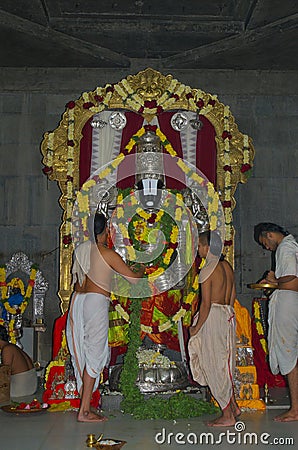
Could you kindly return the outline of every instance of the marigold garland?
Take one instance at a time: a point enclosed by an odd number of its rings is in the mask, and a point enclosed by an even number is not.
[[[261,307],[260,303],[256,300],[255,300],[253,305],[256,329],[259,336],[260,342],[264,351],[265,355],[268,355],[268,347],[267,342],[265,338],[265,334],[262,322],[260,309]]]
[[[197,273],[193,282],[190,291],[184,299],[179,310],[171,317],[168,317],[166,322],[155,327],[148,326],[141,324],[141,331],[148,334],[159,333],[165,332],[171,328],[176,325],[179,320],[184,318],[186,314],[190,309],[193,302],[197,296],[199,291],[199,276]],[[118,298],[112,293],[110,298],[113,306],[124,320],[129,323],[131,319],[127,311],[126,312],[120,303]]]

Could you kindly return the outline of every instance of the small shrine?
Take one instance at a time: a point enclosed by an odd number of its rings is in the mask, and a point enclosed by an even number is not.
[[[39,362],[38,337],[38,333],[46,331],[44,312],[45,296],[48,289],[48,284],[38,266],[30,261],[27,255],[22,252],[19,252],[12,255],[10,261],[0,267],[0,276],[1,298],[0,306],[1,322],[7,329],[10,341],[11,342],[23,348],[22,339],[25,330],[29,328],[33,331],[31,346],[32,348],[32,357],[35,362]]]

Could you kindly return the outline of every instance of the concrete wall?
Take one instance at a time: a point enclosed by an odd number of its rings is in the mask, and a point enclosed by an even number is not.
[[[56,182],[49,182],[42,172],[40,145],[45,131],[50,131],[56,128],[68,101],[77,99],[83,91],[90,91],[109,82],[116,82],[129,74],[134,74],[148,66],[159,69],[156,65],[148,63],[128,70],[66,69],[0,69],[0,140],[1,144],[0,177],[1,207],[0,214],[0,264],[6,263],[15,251],[25,251],[32,261],[38,264],[50,286],[47,296],[45,309],[47,330],[40,338],[41,359],[46,361],[50,359],[53,320],[60,315],[59,300],[57,296],[59,273],[58,234],[62,211],[58,203],[60,193]],[[272,221],[284,226],[297,237],[298,233],[298,214],[296,197],[298,165],[297,133],[298,99],[297,72],[277,72],[218,70],[174,70],[171,74],[184,83],[213,94],[217,94],[220,101],[229,105],[240,130],[253,138],[256,154],[253,175],[247,184],[239,185],[236,195],[237,204],[234,214],[236,233],[235,263],[238,298],[251,311],[251,298],[256,294],[245,286],[254,281],[270,266],[270,255],[253,242],[253,225],[261,221]]]

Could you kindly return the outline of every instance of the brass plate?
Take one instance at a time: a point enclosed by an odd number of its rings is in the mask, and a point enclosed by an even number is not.
[[[95,444],[95,448],[103,450],[107,450],[111,449],[116,450],[120,450],[126,443],[126,441],[115,441],[115,444],[110,444],[112,445],[106,444],[101,444],[101,441],[100,441]],[[113,442],[113,439],[105,439],[107,438],[103,439],[103,443],[105,441],[112,440]]]
[[[12,405],[6,405],[1,407],[2,410],[9,413],[20,414],[24,414],[42,412],[44,412],[48,409],[46,408],[40,408],[22,409],[16,409],[16,407]]]
[[[248,284],[247,287],[253,289],[261,289],[259,290],[268,289],[276,289],[277,287],[278,286],[273,284],[267,283],[255,283],[251,284]]]

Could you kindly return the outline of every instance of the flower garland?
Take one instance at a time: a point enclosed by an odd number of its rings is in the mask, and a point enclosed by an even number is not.
[[[171,317],[164,323],[154,327],[148,326],[141,324],[141,331],[148,334],[153,334],[165,332],[171,328],[176,325],[179,320],[184,318],[186,314],[190,309],[193,302],[197,296],[199,291],[199,276],[197,273],[192,284],[191,289],[184,299],[179,310]],[[112,293],[110,298],[112,304],[115,309],[126,322],[131,323],[131,316],[125,311],[123,307],[120,303],[118,298]]]
[[[230,127],[229,123],[230,119],[230,110],[228,106],[224,106],[224,130],[222,136],[224,143],[224,175],[225,173],[224,183],[223,206],[225,210],[225,246],[231,246],[233,241],[232,240],[232,228],[231,189],[232,189],[231,182],[231,176],[232,170],[230,156],[230,140],[232,136],[230,132]]]
[[[43,169],[43,173],[46,175],[51,175],[53,172],[53,155],[54,151],[53,147],[54,141],[54,133],[49,133],[48,135],[47,154],[46,152],[45,166]]]
[[[1,301],[6,311],[13,316],[24,313],[28,305],[30,299],[32,295],[32,291],[34,287],[37,273],[37,266],[32,265],[30,271],[28,285],[25,292],[23,281],[19,278],[13,278],[10,282],[6,283],[6,267],[1,265],[0,270],[0,277],[1,297]],[[21,304],[14,307],[9,304],[8,287],[15,287],[15,286],[19,287],[24,298]],[[8,324],[8,332],[10,339],[10,343],[16,343],[16,339],[14,335],[14,326],[15,320],[13,317]]]
[[[266,355],[268,355],[268,346],[267,342],[265,338],[265,334],[262,320],[261,315],[261,306],[259,301],[258,300],[254,300],[253,307],[254,311],[255,323],[257,332],[259,336],[262,347],[265,354]]]
[[[128,256],[128,260],[135,260],[135,255],[134,246],[139,251],[143,251],[142,244],[156,243],[156,234],[160,228],[165,236],[165,240],[164,244],[167,248],[163,252],[157,259],[151,261],[152,265],[146,269],[146,275],[151,282],[161,275],[169,265],[172,257],[178,245],[179,229],[172,217],[162,209],[157,212],[148,213],[140,207],[134,208],[138,203],[136,196],[133,190],[129,189],[130,193],[128,202],[124,205],[123,201],[123,192],[118,192],[116,215],[118,220],[118,224]],[[175,220],[181,221],[185,210],[179,205],[183,205],[182,197],[181,193],[171,194],[164,200],[168,207],[170,200],[176,199],[175,205],[171,205],[175,210]],[[126,217],[130,217],[123,223],[124,214],[124,206],[126,211]],[[158,227],[151,228],[155,223]],[[189,217],[185,217],[187,221]],[[129,209],[132,205],[132,210]]]
[[[63,243],[66,248],[72,241],[71,227],[73,204],[73,183],[74,161],[74,145],[75,147],[74,138],[74,105],[70,104],[68,108],[68,116],[67,139],[67,168],[66,191],[66,203],[65,226],[65,234],[63,238]]]
[[[245,135],[243,137],[243,163],[240,170],[242,174],[243,173],[247,173],[248,177],[250,175],[252,167],[250,163],[250,149],[248,141],[248,137],[249,136]]]
[[[191,289],[185,297],[179,311],[174,314],[172,318],[167,318],[166,322],[154,327],[148,326],[141,324],[141,331],[150,334],[161,333],[168,330],[174,326],[180,319],[184,319],[192,304],[197,296],[199,288],[199,278],[197,274],[192,283]],[[164,217],[164,212],[160,210],[157,214],[153,213],[151,214],[139,208],[135,211],[143,221],[131,219],[129,228],[133,227],[135,235],[130,239],[125,225],[120,223],[123,226],[124,244],[126,239],[130,240],[130,244],[137,240],[142,241],[146,234],[146,227],[148,222],[153,223],[158,222]],[[168,233],[169,247],[163,256],[163,260],[151,267],[147,267],[146,272],[147,277],[152,281],[162,274],[169,263],[172,255],[178,244],[179,228],[174,223],[166,234]],[[112,293],[111,298],[111,303],[115,309],[126,322],[130,323],[130,317],[128,313],[122,306],[118,297]],[[124,214],[123,199],[123,193],[119,191],[117,202],[120,205],[119,212],[117,210],[117,217],[121,220]],[[181,193],[176,193],[176,212],[180,210],[180,204],[182,204],[182,197]],[[130,198],[131,200],[135,197],[131,194]],[[143,229],[140,234],[140,227]],[[165,202],[169,201],[168,197]]]
[[[7,297],[7,289],[8,289],[6,281],[6,266],[1,266],[0,269],[0,281],[1,295],[1,299],[6,299]]]
[[[122,79],[118,84],[108,84],[103,88],[97,87],[95,93],[91,92],[84,92],[82,95],[84,109],[89,109],[93,114],[97,114],[109,107],[112,96],[115,92],[121,99],[126,108],[134,110],[141,114],[147,114],[154,115],[159,114],[166,110],[173,109],[175,103],[181,99],[184,94],[188,101],[189,109],[196,111],[199,109],[201,114],[208,114],[214,106],[218,96],[208,94],[208,99],[204,101],[203,98],[205,96],[204,92],[199,89],[195,91],[185,84],[181,83],[176,79],[172,79],[162,96],[156,100],[145,100],[134,90],[126,79]]]

